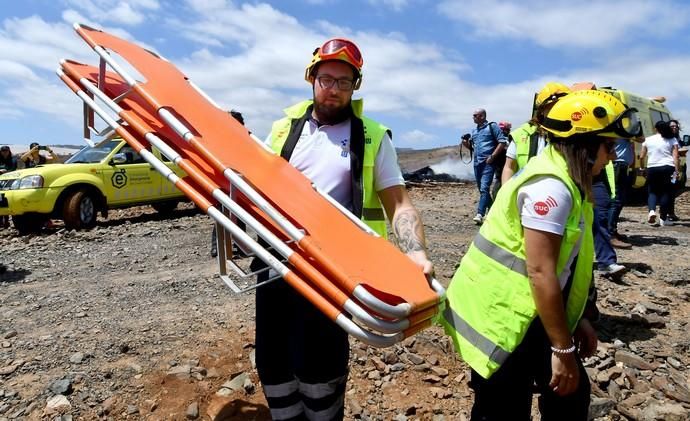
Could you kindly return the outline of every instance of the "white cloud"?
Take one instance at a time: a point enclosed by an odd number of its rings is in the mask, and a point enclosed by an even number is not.
[[[87,15],[89,19],[101,22],[113,22],[124,25],[138,25],[144,22],[147,18],[146,13],[152,11],[158,10],[161,6],[157,0],[130,0],[126,1],[116,0],[65,0],[67,4],[80,10]]]
[[[418,148],[424,147],[425,145],[430,146],[436,139],[434,135],[427,133],[417,129],[412,130],[401,134],[400,137],[403,142],[408,145],[413,145]]]
[[[601,49],[606,49],[616,42],[624,41],[628,37],[636,39],[643,39],[650,34],[661,35],[686,26],[690,19],[690,10],[685,2],[663,0],[652,2],[644,0],[617,0],[602,2],[555,0],[527,0],[520,2],[511,2],[503,0],[445,0],[438,5],[438,10],[447,17],[461,24],[463,31],[467,31],[477,38],[498,38],[518,40],[529,40],[538,45],[551,48],[564,47],[583,47]]]
[[[373,5],[382,5],[390,8],[396,11],[400,11],[404,9],[408,4],[408,0],[368,0],[369,3]]]

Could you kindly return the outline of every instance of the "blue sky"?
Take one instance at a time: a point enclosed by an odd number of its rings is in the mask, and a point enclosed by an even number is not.
[[[260,137],[266,137],[272,121],[280,117],[282,109],[312,94],[302,76],[314,48],[332,36],[344,36],[357,42],[364,55],[364,83],[354,97],[364,97],[366,114],[393,128],[395,146],[422,149],[453,144],[472,127],[471,111],[480,107],[487,109],[489,120],[508,120],[517,125],[529,118],[533,93],[549,80],[571,83],[590,80],[600,86],[613,86],[647,96],[664,96],[675,117],[690,127],[690,2],[679,0],[640,1],[488,0],[285,0],[281,1],[173,0],[0,0],[0,143],[25,144],[35,140],[48,144],[81,144],[81,103],[53,73],[63,57],[96,65],[96,55],[74,34],[71,24],[76,21],[97,27],[158,51],[175,64],[222,106],[243,111],[247,125]]]

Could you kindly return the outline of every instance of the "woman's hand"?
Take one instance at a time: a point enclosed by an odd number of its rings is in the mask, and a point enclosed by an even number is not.
[[[580,374],[576,359],[574,352],[563,354],[553,352],[551,358],[552,376],[549,385],[555,393],[561,396],[565,396],[574,392],[577,390],[579,383],[579,376]]]
[[[590,357],[596,352],[598,341],[597,335],[595,330],[589,321],[589,320],[583,318],[579,322],[574,334],[575,344],[577,346],[580,357]]]

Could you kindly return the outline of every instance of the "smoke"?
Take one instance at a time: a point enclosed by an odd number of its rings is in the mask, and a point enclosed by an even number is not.
[[[443,174],[443,173],[451,175],[458,179],[466,181],[475,181],[473,166],[472,162],[468,163],[465,163],[459,159],[448,158],[440,163],[430,166],[435,174]]]

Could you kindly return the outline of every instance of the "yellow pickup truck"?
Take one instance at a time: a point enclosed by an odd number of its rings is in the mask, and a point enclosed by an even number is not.
[[[6,173],[0,176],[0,215],[11,215],[15,227],[21,234],[40,230],[47,218],[62,219],[68,229],[89,229],[95,226],[98,212],[105,218],[109,209],[151,204],[158,212],[171,212],[185,197],[179,190],[152,167],[130,146],[122,139],[112,139],[101,142],[93,147],[86,147],[71,157],[63,164],[48,164]],[[180,176],[184,176],[184,172],[164,157],[154,148],[151,152],[164,162]]]

